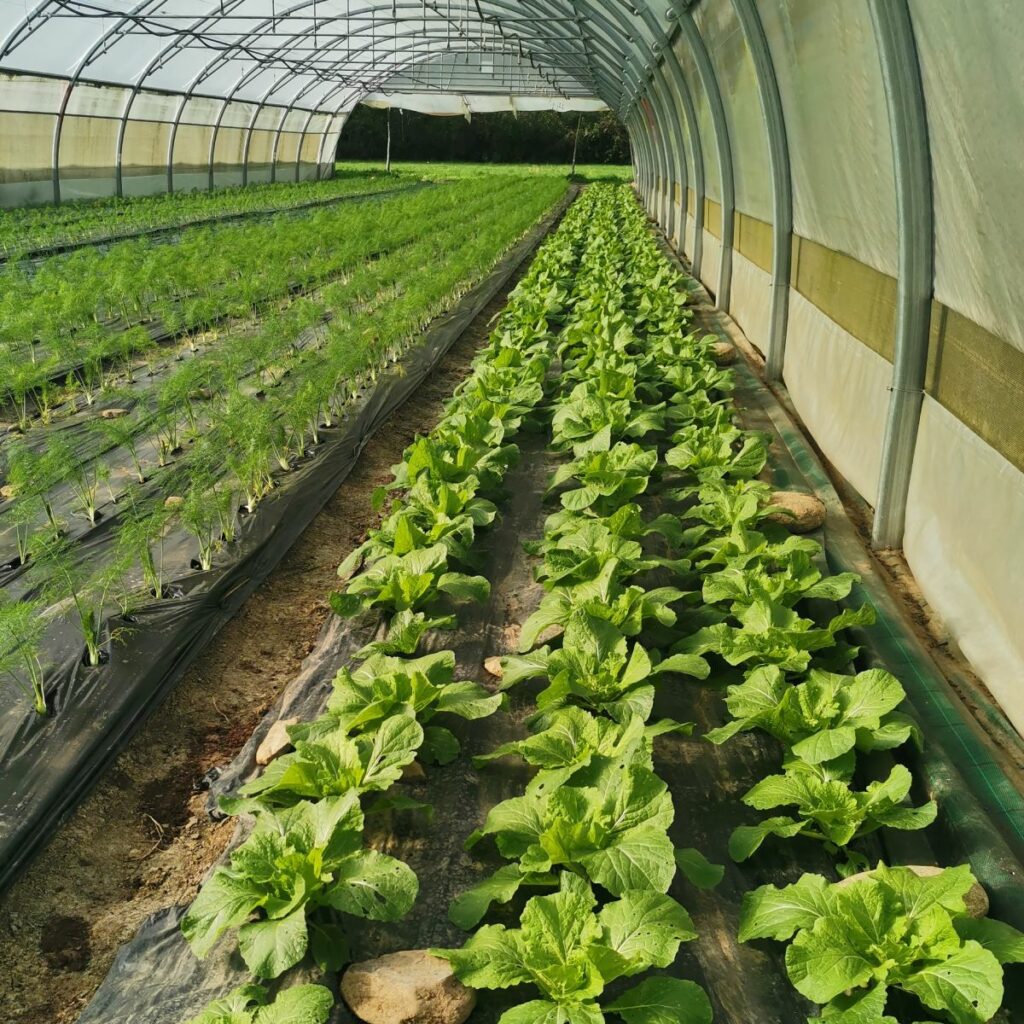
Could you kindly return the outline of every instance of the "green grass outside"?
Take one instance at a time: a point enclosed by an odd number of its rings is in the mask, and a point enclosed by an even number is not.
[[[527,175],[548,176],[568,173],[570,166],[561,164],[517,164],[437,162],[397,162],[392,163],[392,173],[399,177],[416,178],[431,180],[474,177],[484,175]],[[579,164],[576,170],[577,176],[588,182],[604,181],[627,182],[632,179],[632,168],[627,165],[589,165]],[[382,170],[383,161],[344,161],[335,164],[336,174],[362,174]]]

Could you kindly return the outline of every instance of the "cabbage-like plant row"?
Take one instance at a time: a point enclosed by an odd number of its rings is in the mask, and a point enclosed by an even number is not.
[[[321,227],[345,228],[345,239],[367,236],[363,242],[347,241],[337,248],[349,251],[395,250],[351,269],[316,297],[289,302],[258,331],[244,325],[179,363],[172,363],[157,386],[140,379],[129,416],[97,422],[74,448],[41,425],[7,447],[9,504],[0,517],[0,538],[9,542],[8,584],[26,573],[28,586],[81,628],[88,664],[97,665],[110,634],[104,625],[114,607],[127,612],[151,600],[167,599],[168,574],[180,576],[187,566],[165,564],[164,541],[173,529],[192,535],[198,568],[207,570],[222,553],[229,558],[240,506],[249,514],[291,469],[317,448],[323,429],[340,421],[357,392],[400,355],[420,328],[443,309],[555,200],[565,186],[553,178],[493,186],[472,182],[405,197],[388,214],[359,212]],[[45,636],[13,601],[0,605],[0,663],[32,697],[35,710],[45,714]],[[99,517],[116,521],[112,539],[85,563],[78,558],[76,542],[89,537]],[[452,209],[476,228],[467,238],[449,230]],[[128,463],[135,472],[113,475],[111,468]],[[178,496],[172,508],[165,505],[166,496]]]
[[[471,719],[493,713],[503,700],[476,683],[453,681],[454,656],[450,651],[410,658],[426,629],[450,624],[454,603],[432,618],[417,603],[443,603],[438,572],[406,563],[373,601],[388,616],[383,638],[362,651],[360,667],[340,670],[324,716],[288,729],[296,748],[222,805],[226,812],[253,814],[255,829],[204,885],[181,925],[196,954],[203,957],[225,931],[237,929],[239,949],[255,976],[273,979],[309,952],[326,971],[348,960],[343,913],[385,920],[408,911],[416,892],[416,880],[406,866],[362,848],[360,797],[387,789],[415,754],[443,764],[459,754],[455,736],[434,718],[452,714]],[[581,214],[573,211],[558,233],[543,246],[514,292],[473,372],[449,404],[441,424],[409,449],[400,475],[406,492],[394,501],[392,514],[357,556],[367,576],[376,564],[437,547],[454,559],[464,555],[476,529],[494,519],[488,494],[495,495],[517,452],[511,438],[543,394],[528,384],[543,378],[548,362],[520,358],[527,338],[550,350],[550,335],[575,271],[576,245],[586,226]],[[231,1020],[235,1007],[214,1003],[195,1022],[218,1024]],[[445,536],[459,537],[462,546],[446,546],[431,525],[447,519],[460,520]],[[361,610],[341,602],[339,594],[333,601],[343,613]],[[317,886],[306,884],[316,864]],[[247,1008],[245,990],[233,994]],[[464,595],[446,592],[449,603]]]

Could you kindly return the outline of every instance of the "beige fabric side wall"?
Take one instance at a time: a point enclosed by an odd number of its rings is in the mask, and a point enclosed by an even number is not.
[[[733,250],[733,271],[730,314],[739,325],[750,342],[764,355],[767,349],[770,324],[771,302],[771,276],[744,256],[740,251]]]
[[[701,281],[713,296],[718,294],[721,259],[721,243],[718,237],[707,230],[703,230],[703,250],[701,272]]]
[[[797,411],[827,458],[872,506],[876,499],[882,441],[888,401],[891,365],[847,332],[791,287],[789,321],[784,380]]]
[[[926,599],[940,615],[964,653],[1018,730],[1024,733],[1024,602],[1021,597],[1021,582],[1024,578],[1024,547],[1019,536],[1024,517],[1024,475],[931,397],[925,396],[908,501],[905,555]]]

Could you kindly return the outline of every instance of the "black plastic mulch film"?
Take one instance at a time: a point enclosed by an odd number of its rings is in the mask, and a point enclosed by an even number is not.
[[[0,890],[8,885],[30,856],[84,796],[133,733],[175,685],[194,658],[262,582],[347,477],[370,437],[413,393],[484,307],[491,301],[559,219],[578,191],[573,189],[472,288],[451,312],[437,319],[397,365],[382,374],[370,391],[361,395],[342,423],[323,432],[323,440],[312,456],[302,461],[260,505],[256,514],[243,517],[228,561],[218,558],[212,569],[170,581],[169,590],[178,597],[149,604],[134,612],[125,642],[107,644],[108,663],[94,669],[83,665],[81,640],[71,628],[56,637],[47,689],[53,714],[42,719],[15,687],[0,688]],[[87,545],[103,546],[110,540],[103,520],[89,535]],[[123,625],[114,615],[110,628]]]
[[[754,859],[737,865],[728,858],[727,841],[733,828],[756,817],[738,798],[755,781],[778,770],[781,750],[769,736],[750,732],[719,748],[704,741],[701,734],[723,723],[726,713],[719,690],[695,684],[660,688],[654,714],[697,723],[692,736],[665,735],[657,741],[657,772],[668,783],[677,810],[671,836],[676,846],[694,846],[726,869],[724,881],[712,891],[699,891],[678,875],[670,891],[693,915],[700,937],[684,946],[669,973],[704,984],[711,997],[716,1024],[799,1024],[816,1011],[787,981],[782,943],[737,943],[736,934],[742,894],[764,883],[787,884],[807,870],[833,877],[834,863],[818,843],[799,839],[764,847]],[[434,805],[433,820],[403,812],[367,818],[367,841],[410,864],[420,879],[420,892],[413,912],[400,922],[383,924],[352,918],[345,921],[358,960],[404,949],[461,945],[467,937],[446,919],[451,900],[502,863],[496,853],[462,850],[462,841],[495,803],[521,793],[530,770],[505,758],[474,770],[470,758],[527,734],[525,720],[534,708],[530,686],[512,689],[508,710],[477,721],[445,720],[463,745],[462,755],[448,766],[429,768],[429,781],[402,784],[409,795]],[[479,538],[482,560],[478,568],[492,583],[487,603],[462,608],[456,631],[427,634],[429,650],[452,649],[457,655],[457,677],[493,684],[481,666],[487,657],[514,653],[517,636],[508,626],[523,622],[544,596],[521,542],[541,535],[548,511],[542,499],[559,457],[548,451],[543,434],[517,437],[523,457],[506,479],[507,500],[495,525]],[[178,929],[185,907],[171,907],[151,916],[126,946],[77,1024],[180,1024],[212,999],[250,980],[232,933],[223,937],[204,962],[197,961]],[[926,788],[939,790],[941,823],[924,832],[870,836],[864,848],[868,856],[893,862],[954,864],[969,860],[991,895],[993,916],[1024,926],[1020,892],[1021,865],[995,816],[960,778],[945,737],[929,740],[917,770]],[[255,750],[270,726],[281,717],[313,718],[324,709],[334,675],[380,628],[381,618],[369,613],[356,620],[329,619],[313,652],[237,757],[212,782],[209,804],[256,773]],[[828,482],[809,447],[773,397],[744,366],[738,366],[736,399],[744,425],[771,433],[775,484],[820,493]],[[515,991],[479,991],[474,1024],[491,1024],[522,995]],[[830,501],[827,539],[841,548],[829,561],[853,558],[847,535],[855,536],[837,501]],[[313,980],[338,991],[338,978],[301,965],[277,981],[282,987]],[[490,919],[513,927],[523,900],[492,908]],[[1007,1006],[1024,1005],[1020,982],[1013,971],[1007,974]],[[331,1024],[354,1024],[355,1019],[339,998],[330,1017]],[[246,836],[244,820],[236,827],[232,848]],[[906,634],[899,638],[909,652],[917,642]],[[892,621],[883,607],[881,619],[892,633]],[[868,579],[868,598],[878,596]]]

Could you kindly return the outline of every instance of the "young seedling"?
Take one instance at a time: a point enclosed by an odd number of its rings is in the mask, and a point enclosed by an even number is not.
[[[42,613],[43,602],[11,599],[0,590],[0,676],[5,677],[25,693],[32,702],[35,711],[42,716],[48,713],[44,686],[45,678],[39,655],[42,639],[48,624]]]

